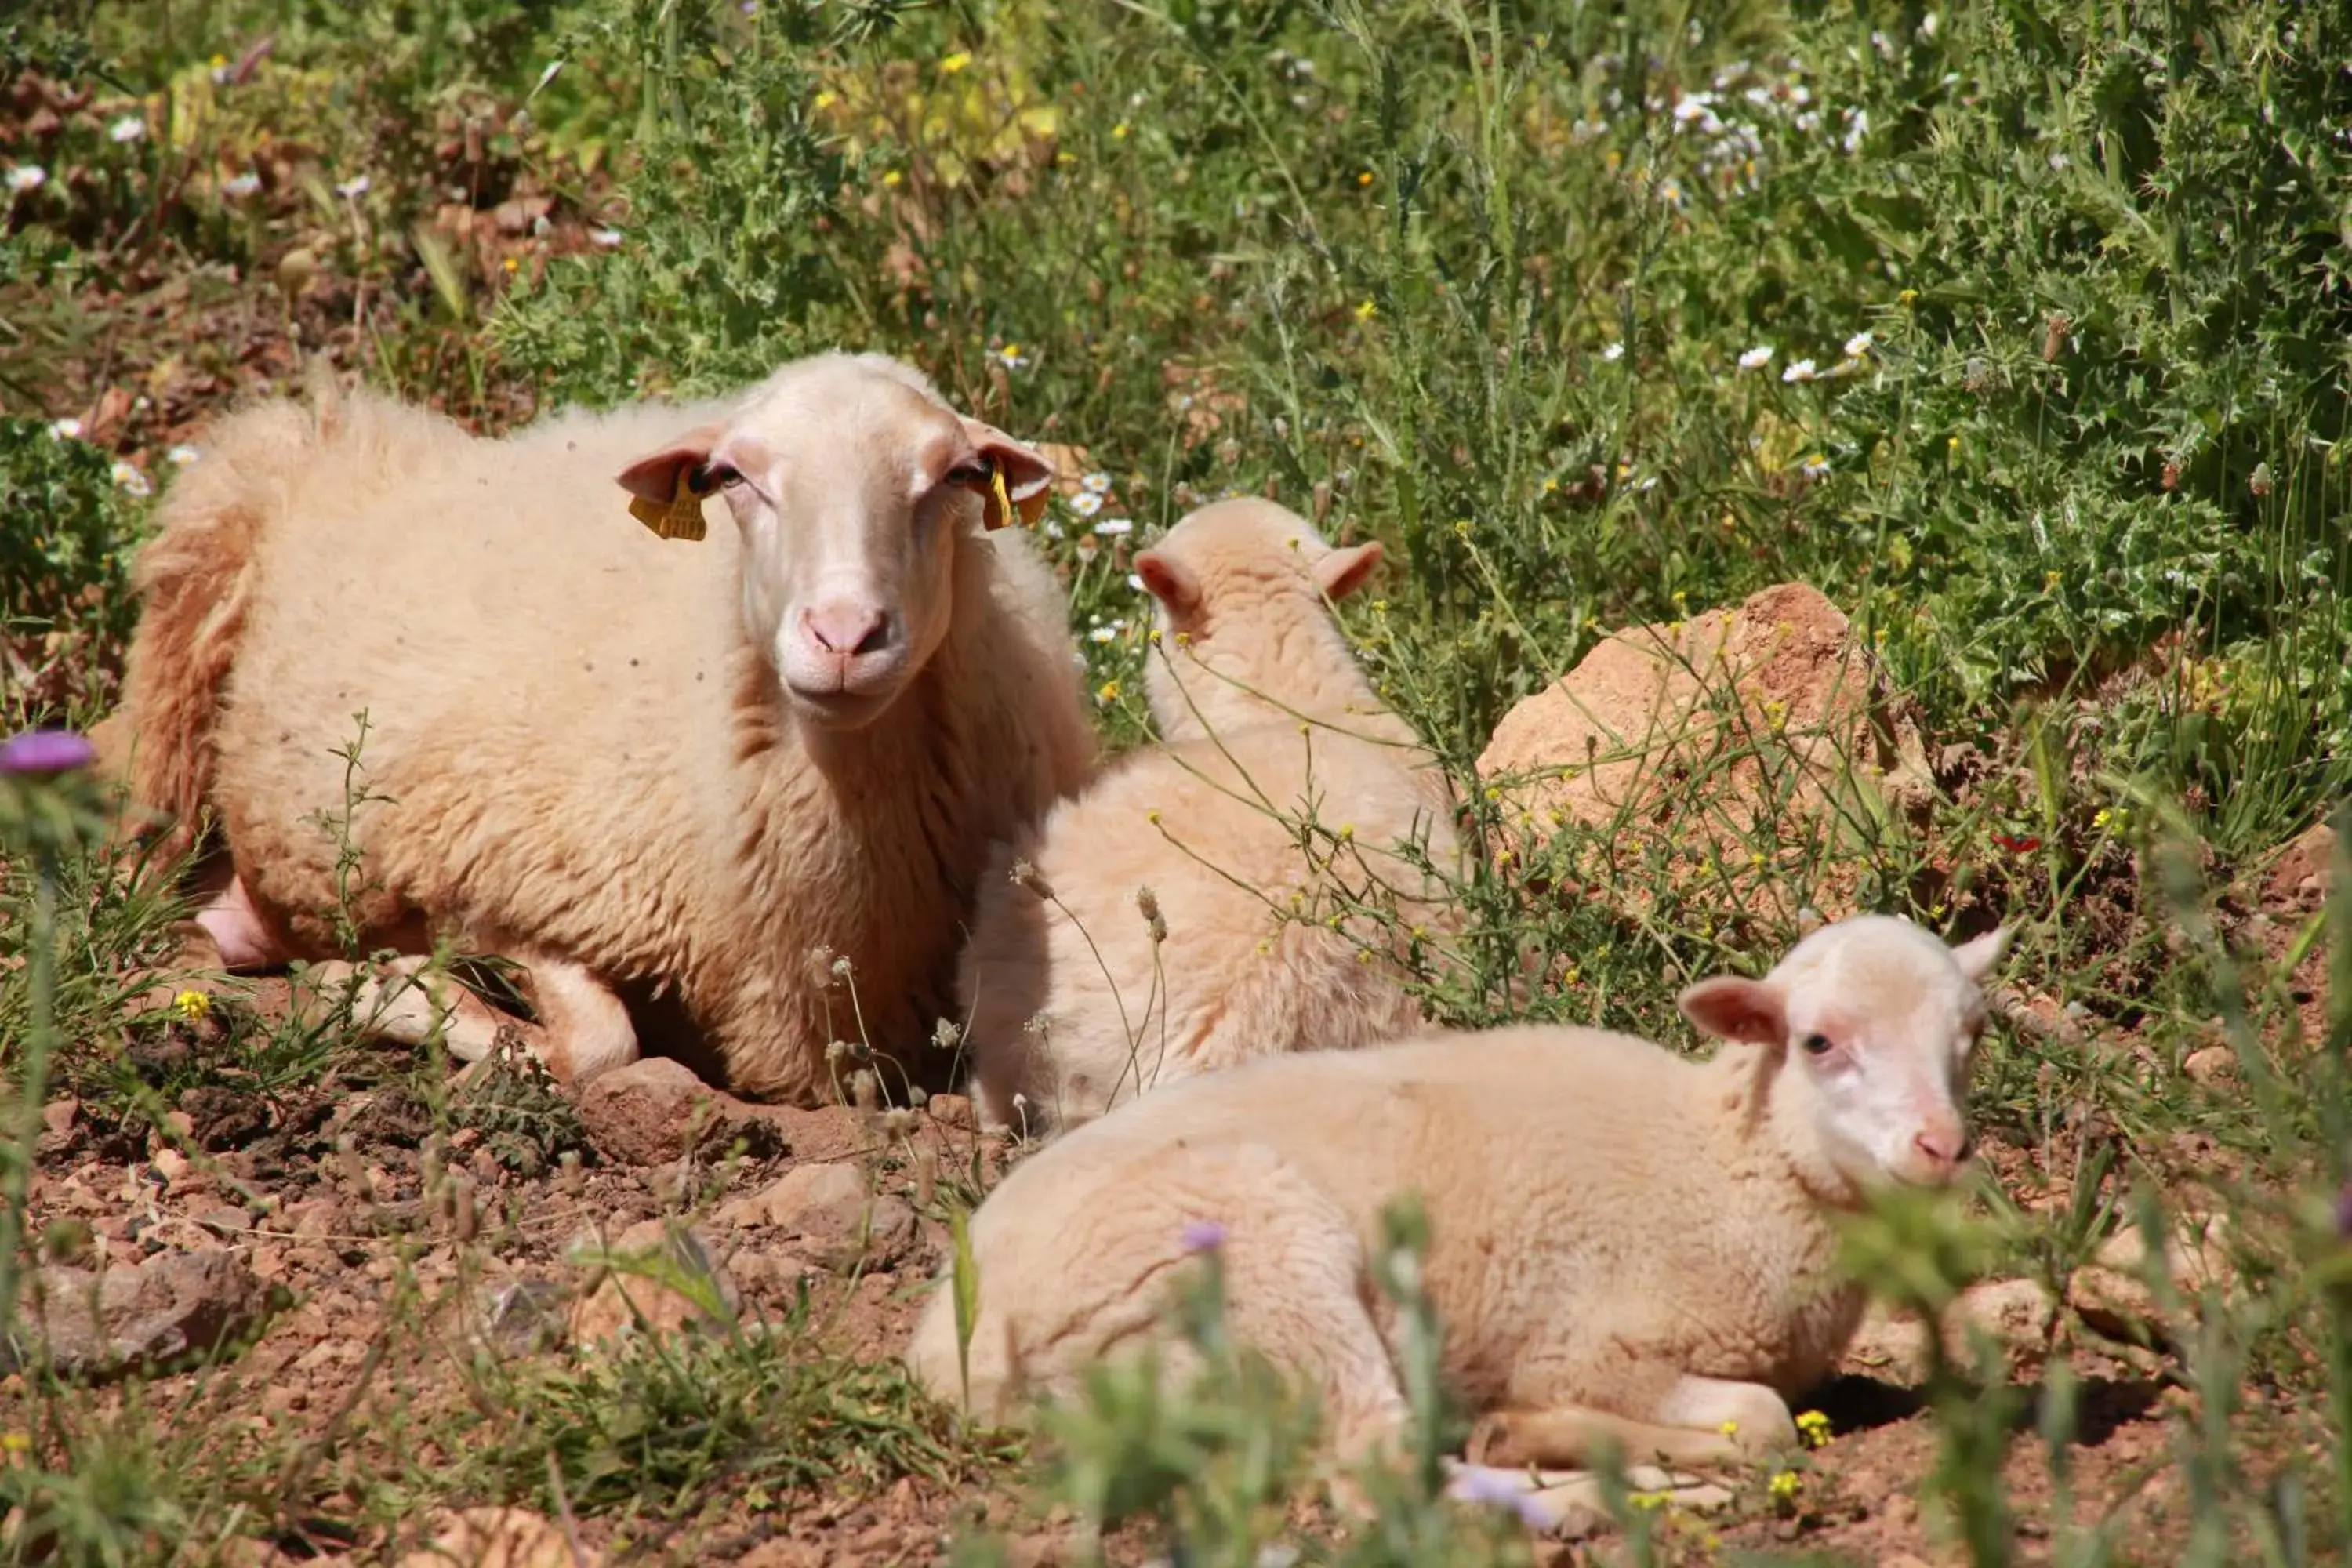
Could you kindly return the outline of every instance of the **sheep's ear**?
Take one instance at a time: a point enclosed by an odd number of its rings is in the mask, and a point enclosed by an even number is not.
[[[688,432],[668,445],[633,462],[618,475],[618,483],[634,496],[666,507],[677,495],[681,471],[697,471],[709,463],[714,447],[723,433],[723,427],[713,424]]]
[[[1033,524],[1045,510],[1049,488],[1056,473],[1053,464],[1040,453],[984,422],[959,416],[965,431],[979,454],[992,464],[1004,480],[1003,502],[995,492],[984,492],[984,527],[992,531],[1017,520],[1024,525]],[[1003,501],[1010,501],[1013,512],[1007,513]]]
[[[1133,558],[1133,568],[1147,590],[1164,605],[1173,619],[1181,621],[1197,610],[1200,595],[1198,582],[1192,571],[1174,559],[1156,550],[1145,550]]]
[[[1345,598],[1368,584],[1380,568],[1383,558],[1382,547],[1375,541],[1357,546],[1335,549],[1321,557],[1313,569],[1314,577],[1326,595],[1335,601]]]
[[[1731,976],[1717,976],[1688,986],[1678,998],[1679,1010],[1693,1025],[1710,1037],[1778,1047],[1784,1042],[1788,1028],[1779,991],[1767,983]]]
[[[1965,976],[1972,983],[1980,984],[1996,967],[2004,954],[2011,938],[2011,928],[2003,926],[1952,947],[1952,956]]]

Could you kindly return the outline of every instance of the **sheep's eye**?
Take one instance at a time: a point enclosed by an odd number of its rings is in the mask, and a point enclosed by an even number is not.
[[[1824,1056],[1833,1049],[1832,1042],[1825,1036],[1817,1033],[1806,1036],[1801,1042],[1802,1049],[1809,1055],[1816,1057]]]
[[[725,463],[711,463],[702,468],[698,477],[698,488],[703,493],[718,490],[743,482],[743,477],[739,470]]]
[[[993,465],[985,458],[976,458],[958,465],[950,471],[946,482],[979,489],[985,489],[992,481],[994,472]]]

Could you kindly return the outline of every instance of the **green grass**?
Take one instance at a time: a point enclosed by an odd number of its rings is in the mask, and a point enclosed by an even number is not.
[[[92,721],[117,692],[131,550],[190,420],[292,378],[313,352],[493,428],[545,406],[724,386],[817,347],[885,348],[923,365],[962,406],[1021,435],[1085,446],[1128,535],[1057,501],[1044,530],[1113,743],[1141,740],[1145,603],[1126,583],[1131,552],[1208,497],[1271,492],[1337,535],[1382,539],[1396,567],[1343,614],[1370,670],[1464,787],[1470,926],[1419,979],[1433,1015],[1463,1025],[1531,1015],[1681,1036],[1671,998],[1692,974],[1769,962],[1826,887],[1944,928],[2018,923],[2011,979],[2068,1024],[2003,1029],[1974,1091],[1979,1123],[2022,1171],[1962,1211],[1885,1215],[1857,1255],[1873,1281],[1932,1310],[1979,1268],[2063,1280],[2143,1200],[2233,1212],[2247,1293],[2158,1354],[2192,1399],[2173,1436],[2194,1528],[2146,1548],[2121,1527],[2051,1537],[2056,1561],[2321,1562],[2352,1545],[2352,1478],[2336,1454],[2352,1397],[2352,1305],[2330,1204],[2347,1172],[2346,984],[2316,1030],[2290,973],[2306,954],[2352,974],[2352,916],[2252,924],[2266,855],[2342,801],[2352,765],[2352,473],[2347,473],[2352,19],[2325,5],[1492,5],[1244,0],[733,5],[696,0],[199,0],[165,8],[52,3],[0,25],[0,58],[92,95],[0,156],[44,179],[0,196],[0,691],[6,724]],[[444,1472],[393,1462],[400,1435],[367,1427],[304,1458],[47,1384],[7,1390],[33,1445],[0,1479],[27,1515],[0,1552],[105,1563],[199,1559],[226,1531],[338,1540],[459,1497],[668,1521],[731,1500],[999,1465],[892,1379],[789,1334],[472,1380],[471,1422],[531,1441]],[[1496,721],[1622,625],[1675,621],[1790,579],[1814,584],[1849,614],[1929,766],[1912,794],[1849,770],[1826,817],[1790,781],[1714,847],[1632,819],[1528,832],[1474,772]],[[433,1062],[361,1054],[337,1027],[266,1022],[226,1005],[191,1052],[141,1050],[185,1025],[132,1010],[176,911],[44,790],[5,785],[0,1045],[12,1082],[36,1073],[125,1125],[159,1126],[192,1088],[295,1097],[322,1083],[412,1081],[443,1136],[469,1128],[527,1174],[581,1147],[560,1103],[522,1082],[453,1100]],[[1049,1447],[1041,1484],[1100,1525],[1131,1506],[1206,1557],[1246,1561],[1297,1470],[1226,1464],[1216,1443],[1290,1445],[1286,1410],[1232,1367],[1193,1409],[1110,1389]],[[2044,1440],[2060,1483],[2075,1417],[2064,1381],[1979,1402],[1958,1364],[1938,1370],[1932,1500],[1972,1561],[2010,1559],[2001,1457]],[[1440,1531],[1416,1493],[1345,1550],[1362,1562],[1469,1561],[1495,1544]],[[394,1291],[384,1354],[428,1354],[427,1297]],[[134,395],[84,441],[50,433],[113,386]],[[2202,1087],[2181,1063],[2216,1041],[2235,1052],[2235,1084]],[[1698,1551],[1633,1514],[1634,1556]],[[1736,733],[1707,767],[1773,756],[1769,734]],[[2025,1202],[2048,1179],[2075,1184],[2056,1211]]]

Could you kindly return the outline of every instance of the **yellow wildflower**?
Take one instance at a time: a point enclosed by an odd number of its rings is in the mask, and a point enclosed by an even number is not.
[[[902,183],[902,175],[900,172],[894,169],[886,172],[882,177],[882,182],[886,187],[895,188]]]
[[[173,1010],[184,1019],[191,1022],[200,1021],[208,1016],[212,1006],[212,999],[204,992],[194,989],[183,989],[176,993],[172,1003]]]
[[[1127,122],[1121,121],[1114,126],[1111,135],[1114,140],[1125,140],[1129,133],[1129,126]]]
[[[1373,183],[1375,176],[1371,171],[1364,171],[1359,174],[1357,182],[1360,187],[1368,187]]]
[[[1354,310],[1355,318],[1360,321],[1369,321],[1378,315],[1377,304],[1371,299],[1366,299],[1359,303]]]
[[[1120,684],[1116,679],[1103,683],[1097,692],[1097,701],[1106,704],[1117,700],[1120,695]]]
[[[1774,1499],[1783,1501],[1793,1500],[1801,1489],[1801,1479],[1796,1471],[1784,1469],[1773,1475],[1769,1483],[1769,1493]]]
[[[943,58],[939,64],[942,75],[954,75],[967,68],[972,63],[972,56],[969,51],[958,50]]]
[[[817,93],[814,101],[814,107],[820,110],[829,108],[839,101],[839,94],[830,89],[825,89]]]
[[[1801,1442],[1809,1448],[1819,1448],[1826,1446],[1831,1440],[1831,1422],[1825,1414],[1816,1409],[1804,1412],[1796,1416],[1795,1422]]]

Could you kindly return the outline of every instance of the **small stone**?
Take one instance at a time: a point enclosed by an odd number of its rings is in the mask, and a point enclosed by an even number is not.
[[[191,1168],[189,1161],[174,1148],[165,1147],[155,1150],[151,1163],[168,1188],[184,1185],[188,1181]]]
[[[2189,1054],[2182,1063],[2182,1070],[2193,1082],[2209,1087],[2234,1079],[2237,1075],[2238,1066],[2235,1050],[2227,1045],[2203,1047]]]
[[[618,1163],[656,1166],[692,1154],[719,1154],[740,1144],[751,1158],[765,1158],[782,1152],[783,1140],[776,1127],[745,1104],[707,1086],[682,1064],[667,1058],[649,1058],[592,1079],[580,1091],[579,1113],[598,1150]]]
[[[929,1097],[924,1108],[931,1118],[941,1125],[954,1130],[971,1130],[975,1124],[971,1100],[968,1097],[953,1094],[938,1094]]]
[[[138,1265],[120,1265],[99,1271],[58,1267],[39,1270],[28,1318],[56,1370],[68,1376],[107,1377],[163,1366],[185,1356],[210,1352],[243,1336],[260,1322],[270,1310],[270,1290],[234,1251],[215,1248],[194,1252],[163,1254]],[[15,1365],[14,1351],[0,1345],[0,1363]]]
[[[2315,910],[2325,900],[2332,881],[2337,835],[2325,822],[2308,828],[2281,850],[2266,874],[2263,885],[2266,900],[2273,906],[2300,910]]]
[[[48,1135],[62,1138],[71,1132],[79,1118],[80,1104],[78,1099],[68,1097],[51,1101],[43,1107],[42,1119],[45,1131]]]
[[[913,1240],[917,1226],[912,1209],[896,1196],[872,1194],[859,1167],[846,1163],[802,1164],[760,1193],[724,1205],[716,1215],[721,1223],[740,1226],[767,1226],[798,1241],[794,1249],[826,1268],[842,1273],[863,1263],[885,1269],[904,1255]]]
[[[708,1236],[662,1220],[650,1220],[633,1226],[607,1248],[587,1250],[584,1259],[593,1270],[592,1290],[575,1305],[566,1327],[578,1343],[613,1345],[630,1333],[672,1334],[730,1321],[740,1310],[740,1292]]]
[[[529,1510],[511,1508],[479,1508],[438,1515],[429,1523],[430,1545],[398,1558],[399,1568],[602,1568],[603,1554],[583,1545],[576,1548],[570,1534],[558,1523]]]
[[[249,1215],[242,1209],[220,1205],[199,1210],[191,1216],[194,1222],[217,1234],[226,1237],[250,1231],[253,1227]]]

